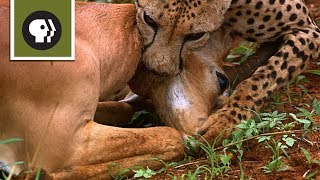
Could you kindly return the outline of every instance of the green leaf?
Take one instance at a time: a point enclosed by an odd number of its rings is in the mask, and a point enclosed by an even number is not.
[[[141,111],[135,112],[132,117],[131,120],[131,121],[135,121],[139,118],[141,117],[139,116],[151,114],[145,110],[143,110]]]
[[[224,154],[220,156],[220,159],[222,163],[224,166],[228,166],[230,164],[230,160],[232,156],[232,154],[227,154],[229,155]]]
[[[127,177],[126,176],[125,174],[130,171],[132,171],[128,168],[126,168],[121,170],[120,170],[118,174],[121,178],[121,176]]]
[[[40,179],[41,169],[42,168],[38,168],[37,171],[36,175],[35,180],[39,180]]]
[[[148,168],[146,171],[146,173],[144,173],[143,177],[148,178],[149,178],[156,174],[154,171]]]
[[[320,165],[320,160],[313,160],[312,163],[319,165]]]
[[[267,126],[269,123],[269,121],[264,121],[262,122],[257,124],[257,128],[263,128],[267,127]]]
[[[273,128],[276,124],[276,122],[272,121],[270,124],[270,128]]]
[[[133,170],[135,173],[134,178],[139,178],[143,177],[145,178],[149,178],[156,174],[156,172],[148,168],[146,169]]]
[[[271,136],[261,136],[263,137],[258,137],[258,143],[264,142],[264,141],[268,140],[268,142],[271,138]]]
[[[305,119],[301,119],[297,118],[298,117],[294,114],[292,113],[288,114],[295,120],[299,122],[299,123],[306,124],[310,124],[311,122],[310,121]]]
[[[286,138],[284,138],[285,143],[289,146],[292,147],[294,144],[296,140],[290,137]]]
[[[13,143],[23,141],[23,139],[19,138],[10,138],[12,139],[8,139],[6,140],[0,141],[0,145]]]
[[[320,104],[318,100],[316,99],[314,99],[313,103],[313,107],[315,111],[315,112],[319,117],[320,115]]]
[[[297,109],[303,113],[310,121],[314,121],[314,120],[311,113],[306,110],[307,109],[301,108],[295,108]]]
[[[1,171],[1,173],[5,180],[8,179],[8,178],[4,172],[5,171]]]
[[[306,77],[302,75],[299,75],[297,78],[297,80],[298,82],[303,80],[307,78]]]
[[[240,150],[233,149],[231,150],[235,153],[233,154],[237,154],[237,157],[240,162],[242,161],[243,151],[244,150],[238,149]]]
[[[308,93],[308,89],[306,88],[302,85],[298,85],[298,86],[304,93]]]
[[[320,76],[320,70],[311,70],[307,71],[307,73],[308,73]]]
[[[302,148],[300,148],[305,156],[309,165],[311,162],[311,157],[309,153],[306,149]]]
[[[143,176],[144,172],[141,168],[140,170],[136,171],[134,171],[135,173],[134,178],[138,178]]]
[[[236,55],[230,54],[227,56],[227,61],[231,62],[233,59],[240,57],[240,55]]]
[[[249,127],[245,124],[239,124],[238,123],[237,128],[241,129],[245,129]]]

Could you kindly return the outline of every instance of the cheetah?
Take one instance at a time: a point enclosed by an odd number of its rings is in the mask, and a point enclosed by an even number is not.
[[[310,60],[319,58],[320,34],[320,29],[311,18],[305,3],[301,0],[221,0],[214,1],[210,0],[170,0],[158,2],[143,0],[137,0],[137,22],[142,21],[146,22],[150,28],[146,29],[140,28],[145,44],[142,59],[148,69],[156,74],[160,76],[179,76],[183,71],[185,64],[185,53],[186,49],[195,51],[200,48],[203,48],[210,37],[210,33],[220,29],[224,29],[229,32],[231,36],[239,36],[249,41],[260,43],[277,41],[281,47],[269,58],[267,62],[256,70],[251,77],[245,80],[238,85],[232,95],[226,99],[226,101],[222,108],[211,114],[205,122],[201,125],[201,120],[197,120],[200,128],[194,128],[192,132],[202,135],[206,139],[210,141],[219,134],[223,137],[230,135],[232,128],[243,119],[247,119],[251,117],[253,111],[258,112],[262,106],[264,101],[277,89],[283,86],[296,77],[303,71]],[[153,48],[153,44],[157,44],[161,49],[171,55],[177,52],[176,55],[170,56],[156,55],[159,49]],[[221,72],[216,72],[219,80],[223,79],[225,73]],[[164,38],[163,33],[170,34]],[[153,59],[157,59],[157,61],[150,61]],[[227,127],[227,130],[221,131]]]
[[[114,98],[123,90],[129,80],[135,73],[141,58],[142,43],[135,19],[136,13],[134,5],[118,5],[95,3],[77,2],[75,7],[76,19],[76,61],[71,63],[61,62],[36,62],[30,63],[9,61],[9,3],[5,0],[0,0],[0,59],[0,80],[1,84],[0,93],[0,140],[16,137],[26,140],[22,142],[2,145],[0,149],[0,164],[9,164],[13,162],[22,161],[26,163],[13,169],[15,174],[20,172],[20,179],[33,178],[38,170],[30,174],[23,173],[23,168],[32,169],[41,166],[41,174],[46,176],[45,179],[110,179],[119,172],[121,168],[129,168],[137,164],[152,169],[160,168],[163,164],[158,161],[149,160],[155,158],[165,162],[182,160],[184,153],[183,139],[179,130],[169,127],[133,128],[120,128],[119,126],[128,124],[131,119],[126,118],[134,111],[134,107],[127,103],[119,102],[104,102]],[[184,68],[191,72],[182,79],[177,76],[175,80],[164,76],[170,82],[174,81],[174,86],[166,89],[166,84],[151,84],[164,94],[169,94],[173,100],[180,100],[171,89],[191,90],[184,87],[185,83],[197,84],[196,79],[201,78],[204,71],[207,75],[202,82],[214,100],[221,90],[218,86],[218,77],[215,73],[223,70],[218,67],[207,66],[209,62],[219,62],[227,54],[225,36],[224,32],[218,30],[210,34],[210,40],[206,45],[211,51],[221,53],[210,53],[210,58],[203,59],[211,61],[195,61],[199,54],[206,54],[207,48],[184,52],[185,56]],[[167,99],[158,98],[160,107],[165,106]],[[183,109],[183,98],[176,105]],[[192,47],[199,42],[195,41],[187,44]],[[146,87],[141,87],[140,91],[144,91]],[[208,104],[199,104],[202,108]],[[203,97],[208,103],[208,96]],[[172,112],[169,107],[167,115]],[[29,154],[33,157],[30,163]],[[7,173],[12,171],[6,168]],[[196,62],[198,68],[194,68]],[[154,94],[155,98],[160,95]]]
[[[274,91],[283,86],[296,77],[304,70],[311,59],[318,59],[320,52],[320,29],[311,18],[308,10],[305,4],[302,0],[270,0],[266,1],[256,0],[233,0],[230,7],[225,15],[225,20],[223,26],[233,34],[244,38],[250,41],[260,43],[273,41],[277,41],[281,44],[279,50],[268,60],[267,64],[258,68],[252,76],[241,83],[237,86],[234,92],[228,99],[225,105],[215,113],[211,115],[200,131],[206,139],[211,139],[221,131],[221,127],[230,126],[252,117],[252,111],[259,112],[264,102]],[[222,137],[229,135],[233,128],[222,132]]]

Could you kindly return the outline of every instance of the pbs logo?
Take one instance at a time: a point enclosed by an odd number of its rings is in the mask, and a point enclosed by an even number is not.
[[[60,22],[58,18],[53,14],[47,11],[36,11],[29,15],[25,20],[23,24],[22,31],[22,32],[24,39],[29,46],[35,49],[40,50],[45,50],[49,49],[53,47],[57,44],[60,39],[62,32],[62,30]]]

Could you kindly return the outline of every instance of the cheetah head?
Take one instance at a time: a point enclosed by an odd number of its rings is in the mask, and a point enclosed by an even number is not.
[[[180,73],[185,66],[186,52],[194,50],[205,45],[211,35],[209,34],[219,28],[223,21],[223,16],[230,5],[231,0],[136,0],[137,14],[137,26],[141,34],[144,46],[143,51],[142,60],[148,69],[159,75],[174,76]]]
[[[154,106],[157,113],[162,121],[164,121],[166,125],[176,128],[184,137],[198,133],[199,128],[218,107],[224,103],[225,95],[229,87],[229,80],[223,70],[223,62],[231,46],[231,38],[225,34],[222,28],[210,34],[210,38],[204,46],[193,51],[186,52],[185,66],[179,75],[169,77],[157,75],[147,69],[143,63],[140,63],[134,77],[130,80],[129,84],[133,92],[144,97],[149,98]]]

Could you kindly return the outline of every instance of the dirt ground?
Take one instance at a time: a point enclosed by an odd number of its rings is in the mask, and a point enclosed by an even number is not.
[[[245,179],[301,179],[305,179],[307,174],[309,174],[318,170],[317,174],[312,178],[320,179],[320,165],[315,163],[308,164],[305,155],[301,152],[301,148],[306,149],[310,154],[312,160],[320,160],[320,131],[312,134],[310,133],[303,137],[306,139],[304,141],[301,134],[297,134],[297,140],[293,147],[288,148],[287,152],[291,159],[284,160],[289,168],[285,171],[279,172],[277,173],[265,174],[261,168],[270,162],[271,153],[269,149],[266,149],[264,145],[259,144],[256,139],[247,142],[243,145],[244,153],[242,163],[243,171],[245,175]],[[307,73],[303,73],[308,82],[298,83],[305,87],[308,91],[306,96],[301,88],[295,85],[289,87],[287,91],[291,98],[291,102],[290,104],[287,95],[282,96],[280,102],[284,102],[283,105],[278,107],[279,112],[295,113],[298,111],[294,108],[302,106],[307,109],[306,107],[301,104],[305,103],[311,105],[316,97],[316,99],[320,100],[320,76]],[[167,175],[173,175],[180,179],[179,177],[183,174],[188,174],[188,171],[193,171],[202,164],[205,157],[193,160],[189,163],[172,168],[169,168],[166,172],[153,176],[152,179],[172,179]],[[226,176],[216,178],[218,179],[240,179],[241,171],[236,157],[233,157],[231,161],[231,170],[226,173]],[[315,20],[319,23],[320,21],[320,0],[306,0],[307,3]],[[311,62],[308,66],[308,70],[320,70],[319,60]],[[315,117],[315,123],[320,124],[320,117]],[[196,179],[204,179],[204,176],[199,175]]]

